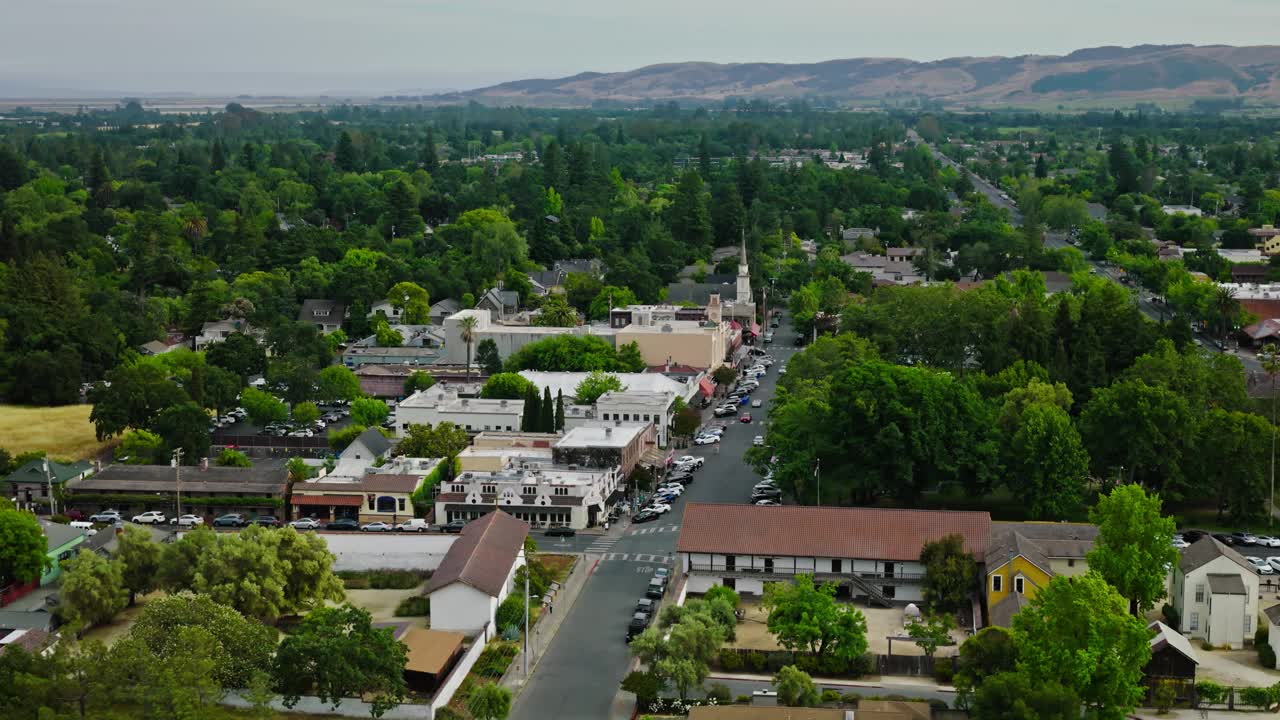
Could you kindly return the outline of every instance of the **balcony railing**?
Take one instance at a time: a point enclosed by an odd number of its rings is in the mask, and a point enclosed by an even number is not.
[[[700,562],[690,561],[689,572],[732,573],[745,576],[758,575],[776,575],[787,576],[809,574],[822,581],[837,581],[855,576],[867,580],[912,581],[924,580],[924,573],[890,572],[856,572],[849,571],[835,572],[786,566],[776,563],[771,567],[742,565],[719,562]]]

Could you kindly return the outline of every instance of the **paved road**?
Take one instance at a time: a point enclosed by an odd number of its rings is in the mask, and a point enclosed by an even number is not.
[[[842,694],[855,693],[864,696],[877,696],[898,695],[923,701],[941,700],[950,706],[954,704],[956,696],[955,691],[939,689],[935,684],[885,681],[828,683],[816,681],[819,691],[832,689]],[[719,678],[713,673],[707,682],[708,687],[711,683],[722,683],[728,686],[733,697],[741,695],[749,695],[755,691],[772,689],[772,684],[767,681]]]
[[[544,718],[597,720],[610,717],[611,707],[631,659],[625,641],[626,626],[637,600],[641,598],[650,577],[659,564],[674,563],[674,550],[684,506],[688,502],[746,502],[757,476],[742,460],[755,435],[764,433],[762,425],[767,407],[752,409],[753,421],[750,425],[734,422],[726,432],[718,455],[712,446],[696,447],[684,452],[705,457],[707,462],[668,515],[655,522],[630,526],[624,521],[603,536],[582,535],[562,542],[549,542],[539,537],[539,546],[548,551],[571,549],[588,552],[588,562],[598,563],[545,656],[538,661],[531,680],[516,700],[511,716],[512,720],[540,720]],[[795,334],[787,327],[774,332],[777,342],[768,347],[776,361],[753,396],[767,401],[773,396],[778,370],[795,351],[791,344]]]

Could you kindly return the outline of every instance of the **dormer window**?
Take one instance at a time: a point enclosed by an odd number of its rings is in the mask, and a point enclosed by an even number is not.
[[[313,311],[313,315],[316,317],[328,317],[330,314],[330,310],[325,309],[323,310],[318,309]]]

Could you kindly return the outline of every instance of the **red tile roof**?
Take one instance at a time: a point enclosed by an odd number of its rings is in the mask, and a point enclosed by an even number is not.
[[[522,550],[529,525],[504,512],[494,511],[466,524],[459,537],[450,548],[425,589],[426,595],[457,582],[461,582],[494,597],[498,596],[514,563]]]
[[[991,522],[987,512],[878,509],[799,506],[762,507],[753,505],[690,503],[686,507],[677,546],[679,552],[774,556],[822,557],[901,561],[917,561],[925,543],[952,534],[961,534],[967,551],[976,558],[984,558]]]

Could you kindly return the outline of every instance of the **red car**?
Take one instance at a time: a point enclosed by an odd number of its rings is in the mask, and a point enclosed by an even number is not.
[[[752,422],[752,416],[748,413],[744,414],[739,418],[741,423],[748,423]]]

